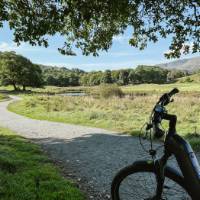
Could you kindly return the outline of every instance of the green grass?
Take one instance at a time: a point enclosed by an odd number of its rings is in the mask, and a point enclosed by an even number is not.
[[[134,116],[130,116],[130,113],[124,112],[129,102],[125,103],[125,99],[123,99],[124,104],[119,105],[119,98],[105,99],[98,99],[91,97],[70,97],[48,96],[28,96],[22,101],[16,102],[9,105],[8,109],[19,114],[21,114],[31,118],[34,118],[44,120],[55,121],[67,123],[79,124],[98,127],[115,130],[123,131],[132,130],[133,126],[129,123],[131,119],[134,120],[134,118],[138,118],[141,117],[137,114]],[[133,104],[138,102],[133,102],[128,106],[132,107]]]
[[[13,86],[9,85],[10,86],[0,86],[0,90],[11,91],[14,89]]]
[[[34,96],[26,96],[24,100],[10,104],[8,108],[12,111],[32,118],[54,121],[87,125],[101,127],[124,132],[129,132],[139,130],[142,124],[147,120],[152,108],[159,96],[157,95],[134,96],[122,98],[111,98],[107,99],[88,97],[70,97],[48,96]],[[199,96],[195,96],[191,95],[185,96],[180,95],[180,96],[176,98],[175,102],[168,107],[170,112],[178,114],[179,124],[179,129],[184,133],[193,132],[195,127],[200,131],[200,101]]]
[[[95,91],[96,87],[92,87],[92,91],[91,88],[91,87],[78,86],[74,87],[65,87],[49,86],[45,86],[41,88],[34,88],[28,87],[27,86],[26,91],[20,90],[15,91],[12,86],[0,86],[0,93],[3,92],[1,93],[16,95],[20,95],[20,96],[32,94],[51,95],[59,94],[70,93],[79,93],[83,92],[84,93],[88,93],[88,94],[92,92],[93,91]]]
[[[161,85],[155,84],[145,84],[129,86],[122,86],[122,90],[127,93],[136,92],[143,93],[141,92],[152,93],[159,93],[167,92],[176,87],[182,92],[188,93],[193,92],[200,92],[200,84],[198,83],[184,83],[176,82],[178,83],[168,84],[159,84]]]
[[[179,79],[177,83],[169,84],[143,84],[135,85],[121,86],[121,88],[124,92],[129,94],[130,93],[158,93],[167,92],[173,88],[175,87],[179,88],[182,92],[200,92],[200,85],[198,81],[195,80],[199,79],[200,81],[199,74],[195,74],[190,76]],[[70,92],[81,92],[94,93],[98,93],[98,86],[84,87],[85,86],[69,87],[64,87],[50,86],[46,86],[43,88],[29,88],[28,86],[27,90],[29,90],[29,93],[44,94],[58,94]],[[0,86],[0,90],[5,90],[9,92],[13,92],[13,87],[11,86]],[[190,82],[185,81],[185,80],[189,77],[194,81]],[[21,91],[22,95],[25,92]]]
[[[89,126],[98,127],[130,134],[133,135],[137,135],[142,125],[147,121],[152,108],[162,93],[169,91],[175,87],[179,88],[181,92],[175,96],[175,102],[168,106],[169,113],[176,114],[178,118],[177,130],[179,134],[191,140],[194,146],[198,146],[200,140],[197,136],[196,138],[190,136],[195,133],[200,133],[200,89],[199,84],[193,83],[177,83],[175,84],[158,85],[154,84],[147,84],[131,86],[125,86],[121,87],[122,91],[129,95],[123,98],[113,97],[107,98],[101,98],[96,96],[74,97],[53,96],[36,94],[38,95],[24,95],[24,99],[22,101],[13,103],[9,105],[8,109],[16,113],[32,118],[36,119],[54,121],[66,123],[79,124]],[[98,87],[92,87],[91,90],[95,95],[98,91]],[[163,127],[167,127],[167,122],[165,122]]]
[[[71,183],[61,176],[58,168],[54,166],[42,152],[38,145],[31,143],[25,139],[16,135],[12,132],[4,128],[0,128],[0,199],[5,200],[84,200],[85,198],[77,188]]]
[[[200,82],[200,73],[197,73],[193,74],[189,76],[183,77],[178,80],[179,83],[189,83],[196,84],[194,83],[199,84]]]
[[[1,94],[0,92],[0,101],[3,101],[9,99],[9,96],[5,94]]]

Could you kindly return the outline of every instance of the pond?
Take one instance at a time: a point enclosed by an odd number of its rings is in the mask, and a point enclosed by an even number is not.
[[[88,95],[84,92],[68,92],[70,93],[66,93],[60,94],[63,96],[84,96]]]

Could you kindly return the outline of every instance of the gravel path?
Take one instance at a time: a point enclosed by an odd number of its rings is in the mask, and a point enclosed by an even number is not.
[[[8,111],[7,106],[11,101],[19,99],[16,97],[12,96],[12,100],[0,103],[0,126],[6,127],[25,137],[33,140],[36,142],[41,144],[51,157],[67,169],[68,176],[70,176],[80,182],[80,185],[85,185],[87,190],[89,191],[89,199],[102,200],[109,199],[111,182],[114,176],[119,169],[133,162],[137,159],[141,159],[144,154],[140,146],[137,138],[133,137],[116,134],[112,132],[101,129],[81,126],[64,124],[60,123],[36,120],[30,119]]]

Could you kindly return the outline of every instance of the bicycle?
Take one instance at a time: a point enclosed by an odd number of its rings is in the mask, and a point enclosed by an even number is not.
[[[196,157],[189,143],[176,133],[176,123],[177,119],[176,115],[168,114],[165,106],[174,101],[171,97],[180,91],[176,87],[173,90],[162,95],[154,107],[150,116],[149,123],[146,123],[144,127],[144,135],[140,136],[140,141],[146,138],[149,138],[150,144],[150,148],[148,151],[152,159],[137,161],[130,165],[120,170],[114,178],[112,182],[111,191],[112,200],[185,200],[200,200],[200,168]],[[160,138],[165,134],[164,147],[163,145],[164,150],[163,154],[160,158],[156,158],[157,151],[152,144],[153,137]],[[171,156],[175,156],[180,170],[168,166],[167,163]],[[168,120],[169,122],[169,128],[166,134],[160,126],[163,119]]]

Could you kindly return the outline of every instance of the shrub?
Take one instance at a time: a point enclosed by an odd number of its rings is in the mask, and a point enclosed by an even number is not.
[[[185,82],[189,83],[194,81],[189,77],[188,76],[185,80]]]
[[[107,114],[102,113],[104,112],[92,111],[94,112],[91,112],[89,116],[89,120],[102,119],[104,119],[106,115]]]
[[[120,98],[124,96],[124,94],[122,90],[116,85],[104,84],[105,85],[101,85],[99,88],[99,95],[104,98],[115,97],[113,96],[117,97],[121,97]]]

